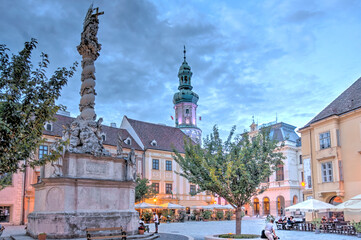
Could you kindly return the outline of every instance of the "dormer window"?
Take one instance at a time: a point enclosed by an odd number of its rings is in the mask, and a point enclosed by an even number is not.
[[[129,136],[128,138],[124,140],[124,143],[128,145],[131,145],[131,139]]]
[[[53,131],[53,124],[52,123],[46,122],[44,125],[45,130],[48,131]]]
[[[153,140],[151,143],[152,146],[157,146],[157,144],[156,140]]]
[[[106,134],[102,133],[104,134],[101,135],[103,143],[105,140],[106,142]]]

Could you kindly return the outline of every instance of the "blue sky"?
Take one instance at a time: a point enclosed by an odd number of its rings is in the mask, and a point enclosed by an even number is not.
[[[178,87],[177,73],[183,59],[183,45],[187,46],[187,60],[193,71],[193,90],[199,95],[198,114],[203,119],[198,124],[204,135],[209,134],[214,124],[218,125],[224,137],[235,124],[240,131],[250,126],[253,114],[260,124],[276,120],[276,112],[279,120],[301,128],[349,86],[361,76],[361,62],[358,56],[361,52],[361,1],[344,0],[294,1],[169,1],[126,0],[120,1],[93,1],[105,14],[100,17],[99,41],[102,45],[100,56],[96,62],[96,114],[104,118],[105,125],[115,121],[119,125],[123,115],[140,120],[174,126],[170,116],[174,114],[172,98]],[[70,66],[73,62],[82,60],[75,47],[79,44],[83,20],[91,1],[45,1],[0,0],[2,12],[0,16],[0,44],[6,44],[13,52],[20,51],[24,42],[35,36],[39,42],[36,56],[42,51],[49,54],[51,63],[49,74],[58,66]],[[59,103],[66,105],[73,116],[78,116],[80,80],[81,68],[64,89]]]

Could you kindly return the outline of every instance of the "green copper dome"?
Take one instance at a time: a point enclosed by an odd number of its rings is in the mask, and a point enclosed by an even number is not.
[[[182,64],[179,69],[178,75],[179,81],[179,85],[178,90],[180,90],[179,92],[175,93],[173,99],[173,103],[176,104],[182,102],[191,102],[197,104],[197,103],[199,99],[198,95],[192,91],[191,79],[192,77],[191,67],[187,63],[185,55],[186,51],[184,47],[184,60]]]

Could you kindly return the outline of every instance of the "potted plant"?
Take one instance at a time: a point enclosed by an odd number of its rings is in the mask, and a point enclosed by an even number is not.
[[[38,240],[46,240],[46,233],[39,233],[38,236]]]
[[[209,220],[211,217],[212,213],[213,212],[209,210],[205,210],[204,212],[203,210],[202,216],[205,221]]]
[[[202,213],[198,210],[193,210],[194,220],[198,221],[201,214]]]
[[[153,215],[151,211],[144,211],[143,214],[144,219],[146,223],[149,223]]]
[[[320,234],[320,228],[322,224],[321,223],[321,219],[319,218],[317,218],[313,220],[312,223],[314,225],[315,231],[316,234]]]
[[[361,221],[358,223],[357,223],[353,221],[353,223],[352,224],[355,229],[356,233],[357,233],[357,237],[360,238],[361,238]]]
[[[184,210],[180,210],[182,211],[179,211],[179,218],[180,222],[184,222],[186,216],[186,212]]]
[[[145,228],[144,226],[140,226],[138,229],[139,234],[142,235],[144,234]]]
[[[224,215],[223,211],[218,211],[216,214],[217,221],[218,220],[223,220],[224,216]]]
[[[231,220],[232,216],[233,216],[233,212],[230,210],[228,211],[226,211],[225,218],[227,220]]]

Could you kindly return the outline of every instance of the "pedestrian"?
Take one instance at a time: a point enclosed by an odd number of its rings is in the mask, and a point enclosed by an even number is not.
[[[156,213],[155,211],[153,214],[153,220],[155,224],[155,233],[159,233],[158,232],[159,218],[157,214]]]
[[[267,223],[265,227],[265,234],[268,239],[269,240],[273,240],[278,239],[278,238],[275,233],[275,231],[273,227],[274,223],[274,220],[272,219],[271,218],[270,222]]]

